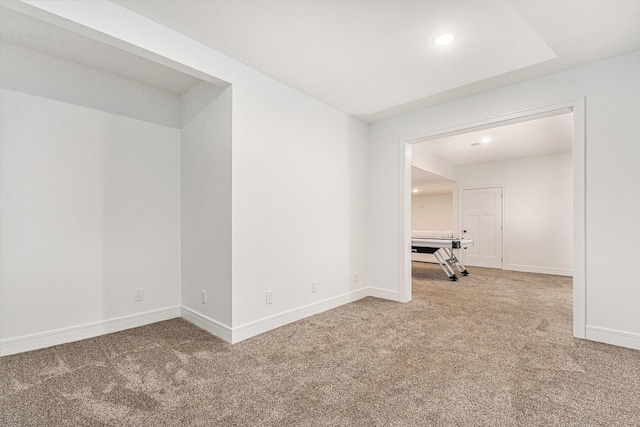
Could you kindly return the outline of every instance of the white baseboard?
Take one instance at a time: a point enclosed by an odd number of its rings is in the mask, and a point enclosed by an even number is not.
[[[593,326],[587,325],[586,328],[586,339],[599,342],[633,349],[640,350],[640,334]]]
[[[228,326],[186,307],[182,305],[181,310],[181,316],[186,320],[205,330],[210,333],[226,342],[231,343],[232,341],[232,329]]]
[[[566,276],[573,276],[573,271],[570,269],[565,269],[551,268],[535,266],[522,265],[512,264],[505,264],[503,267],[504,270],[544,274]]]
[[[48,347],[103,335],[171,319],[181,317],[229,343],[236,343],[268,331],[305,318],[369,296],[399,302],[399,292],[378,288],[365,288],[294,309],[236,327],[231,328],[186,307],[172,307],[66,328],[14,338],[0,340],[0,355],[4,356]],[[587,325],[585,339],[633,349],[640,350],[640,334]]]
[[[184,306],[173,307],[66,328],[20,337],[0,340],[0,355],[4,356],[81,340],[150,324],[174,318],[181,317],[221,339],[230,343],[236,343],[268,331],[305,318],[369,296],[394,301],[400,301],[399,292],[376,288],[364,288],[353,291],[245,324],[232,328]]]
[[[398,302],[400,302],[400,293],[397,291],[392,291],[384,289],[370,287],[372,288],[368,288],[368,296]]]
[[[305,318],[357,300],[361,299],[370,295],[368,287],[354,291],[284,312],[255,321],[233,328],[233,334],[232,343],[236,343],[268,331]]]
[[[18,337],[0,340],[0,355],[3,356],[44,348],[66,343],[72,342],[142,326],[174,318],[180,317],[180,307],[171,307],[167,308],[90,323],[71,327],[48,331],[40,333]]]

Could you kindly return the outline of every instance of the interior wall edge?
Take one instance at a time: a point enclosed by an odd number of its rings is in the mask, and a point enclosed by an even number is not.
[[[220,339],[228,343],[232,343],[232,329],[228,326],[183,305],[180,308],[182,318],[190,322]]]

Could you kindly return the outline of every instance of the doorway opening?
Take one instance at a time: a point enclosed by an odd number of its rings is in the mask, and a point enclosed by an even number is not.
[[[453,234],[457,237],[474,237],[482,243],[472,250],[459,251],[464,265],[573,276],[573,332],[576,337],[585,338],[585,206],[584,99],[569,101],[446,128],[424,132],[404,139],[401,145],[401,208],[400,222],[402,241],[399,270],[401,295],[405,301],[411,299],[411,196],[415,194],[411,187],[411,166],[420,166],[426,170],[439,176],[454,181],[452,215]],[[428,142],[438,141],[443,144],[450,144],[446,149],[457,150],[451,139],[464,135],[488,133],[488,129],[496,129],[534,121],[564,116],[570,120],[571,139],[569,153],[565,155],[560,154],[557,161],[567,166],[560,173],[572,184],[564,183],[565,202],[563,223],[559,232],[565,235],[552,237],[563,241],[565,253],[570,252],[563,265],[556,265],[546,269],[530,263],[523,262],[518,251],[518,239],[524,239],[521,233],[536,232],[535,228],[526,222],[536,220],[522,206],[518,207],[519,199],[528,198],[527,191],[536,191],[530,188],[524,190],[516,185],[505,183],[499,174],[482,174],[482,167],[468,167],[463,175],[458,177],[455,165],[448,164],[432,153],[427,153],[421,148]],[[514,216],[513,212],[503,212],[502,202],[506,198],[514,209],[520,209],[520,214]],[[557,177],[546,172],[540,175],[551,185]],[[532,161],[514,165],[514,168],[534,168]],[[484,151],[467,151],[471,157],[483,157]],[[554,203],[551,195],[544,203]],[[544,161],[555,161],[555,155]],[[543,188],[546,183],[539,183],[538,188]],[[475,173],[475,181],[468,178]],[[534,152],[529,158],[536,158]]]

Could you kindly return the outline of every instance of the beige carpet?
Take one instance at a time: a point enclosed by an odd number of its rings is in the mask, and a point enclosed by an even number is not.
[[[119,333],[0,359],[2,371],[0,425],[5,426],[159,426],[163,425],[230,426],[460,426],[483,425],[640,426],[640,352],[571,338],[571,279],[559,277],[472,268],[472,275],[455,283],[446,280],[438,265],[414,264],[414,300],[406,305],[368,298],[272,331],[232,346],[222,342],[186,322],[177,319]]]

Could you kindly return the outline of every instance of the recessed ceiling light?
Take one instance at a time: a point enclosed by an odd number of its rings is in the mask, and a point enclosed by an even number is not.
[[[417,187],[416,189],[415,187],[412,191],[413,193],[417,193],[418,191]]]
[[[448,45],[454,41],[457,35],[456,32],[452,31],[448,31],[446,32],[442,32],[435,35],[434,35],[432,39],[433,43],[439,46],[444,46]]]

